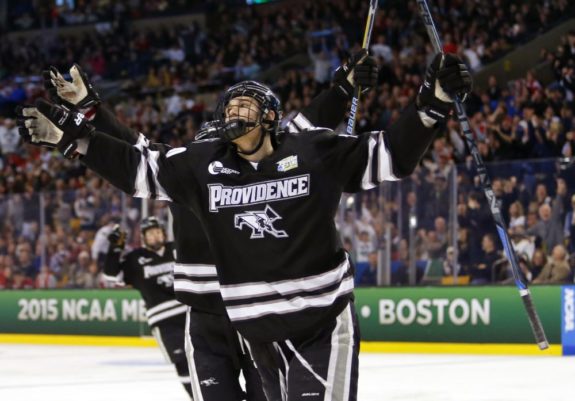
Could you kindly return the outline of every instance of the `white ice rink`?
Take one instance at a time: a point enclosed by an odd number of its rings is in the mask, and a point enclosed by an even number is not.
[[[359,401],[429,401],[433,400],[444,401],[568,401],[575,400],[575,358],[555,357],[510,356],[362,354],[360,360]],[[176,375],[171,366],[164,363],[159,350],[155,348],[45,346],[38,345],[0,345],[0,401],[187,401],[186,394],[179,384]]]

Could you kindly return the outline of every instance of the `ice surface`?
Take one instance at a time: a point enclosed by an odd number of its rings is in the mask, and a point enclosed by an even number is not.
[[[360,361],[359,401],[432,401],[514,401],[570,401],[575,399],[575,358],[560,357],[392,354],[361,354]],[[19,345],[0,344],[0,400],[5,401],[186,401],[187,396],[180,384],[172,366],[165,363],[158,348]]]

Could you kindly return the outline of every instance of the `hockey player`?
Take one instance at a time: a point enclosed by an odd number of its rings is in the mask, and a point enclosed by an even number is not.
[[[231,326],[220,295],[214,263],[207,240],[196,217],[185,208],[172,203],[170,209],[174,217],[174,234],[177,251],[177,261],[175,267],[175,289],[177,298],[182,302],[193,307],[189,310],[188,357],[190,363],[192,380],[196,382],[204,400],[232,401],[244,399],[238,380],[239,368],[243,371],[246,381],[247,400],[254,401],[264,399],[260,381],[243,340]],[[335,74],[333,87],[323,92],[307,107],[299,113],[294,113],[281,122],[289,132],[297,132],[315,125],[333,128],[343,119],[348,101],[352,96],[355,83],[366,89],[374,87],[377,81],[377,68],[374,60],[359,52],[351,58],[350,63],[339,68]],[[92,123],[98,130],[106,132],[132,144],[136,143],[138,135],[120,124],[111,113],[102,105],[88,80],[78,67],[74,66],[70,71],[74,82],[66,82],[56,70],[45,73],[47,87],[53,99],[59,100],[70,108],[80,107],[92,119]],[[222,128],[220,124],[207,124],[207,128],[197,136],[217,134]]]
[[[329,129],[320,129],[308,135],[294,135],[278,129],[280,112],[278,98],[265,86],[249,82],[235,85],[225,93],[218,108],[223,129],[220,137],[194,142],[187,147],[168,150],[153,149],[143,137],[135,147],[94,129],[82,114],[42,100],[37,101],[38,111],[50,120],[56,129],[48,135],[31,133],[33,142],[50,142],[66,153],[76,146],[82,155],[83,163],[126,192],[137,196],[168,200],[187,206],[198,216],[208,236],[216,261],[220,290],[229,318],[250,345],[256,365],[276,366],[283,373],[281,386],[264,379],[264,389],[269,400],[302,400],[312,396],[332,400],[355,400],[357,396],[357,370],[359,343],[356,316],[352,301],[353,273],[337,234],[333,220],[342,191],[369,189],[386,180],[396,180],[411,173],[434,137],[436,130],[450,116],[454,95],[465,96],[471,89],[471,75],[456,56],[439,54],[430,65],[416,101],[409,105],[388,132],[376,132],[360,136],[336,135]]]
[[[184,387],[192,399],[191,382],[184,346],[184,337],[186,320],[185,315],[187,307],[175,299],[173,287],[174,247],[172,242],[166,242],[165,230],[156,217],[151,216],[142,220],[140,227],[142,242],[143,246],[130,252],[121,260],[121,255],[125,247],[126,234],[120,230],[119,225],[115,226],[112,232],[108,237],[110,243],[104,266],[104,277],[109,281],[128,284],[139,291],[145,303],[147,320],[153,334],[168,361],[173,363]]]

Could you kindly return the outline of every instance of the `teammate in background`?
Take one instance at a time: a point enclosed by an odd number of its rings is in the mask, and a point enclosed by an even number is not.
[[[66,155],[76,148],[82,155],[82,162],[125,192],[136,196],[172,201],[190,208],[199,218],[208,236],[215,257],[221,295],[232,323],[249,343],[255,361],[261,371],[267,400],[303,400],[312,395],[325,400],[357,400],[359,335],[355,310],[352,303],[353,271],[335,228],[334,218],[342,192],[369,190],[385,180],[396,180],[411,174],[432,141],[451,113],[455,95],[464,97],[471,91],[472,81],[466,66],[454,56],[438,54],[428,68],[416,101],[409,105],[387,132],[374,132],[360,136],[336,135],[330,129],[317,129],[305,135],[294,135],[279,129],[280,102],[270,89],[255,82],[242,82],[228,89],[219,103],[217,116],[222,128],[218,137],[195,142],[184,148],[152,148],[143,135],[134,147],[95,129],[83,115],[40,99],[36,110],[51,122],[49,129],[41,132],[28,123],[31,142],[52,144]]]
[[[104,264],[104,277],[109,281],[128,284],[139,291],[146,305],[146,317],[152,333],[156,339],[167,361],[171,362],[175,367],[181,382],[192,399],[191,381],[184,346],[184,337],[186,321],[186,311],[187,307],[176,300],[173,288],[173,270],[175,258],[174,244],[166,241],[165,230],[156,217],[151,216],[142,220],[140,227],[142,247],[133,250],[122,257],[127,235],[116,225],[108,237],[110,245]]]
[[[247,344],[231,325],[220,294],[214,258],[200,222],[187,208],[171,203],[170,208],[174,218],[174,235],[177,252],[174,287],[177,299],[190,306],[187,354],[191,369],[192,381],[198,383],[196,387],[205,401],[233,401],[246,399],[250,401],[265,401],[261,381],[248,352]],[[332,87],[319,94],[308,107],[285,118],[281,123],[285,130],[296,133],[314,126],[334,128],[343,120],[348,101],[352,96],[355,83],[368,90],[376,85],[378,72],[375,60],[367,56],[365,51],[354,54],[349,63],[340,67],[335,73]],[[45,72],[46,86],[52,99],[64,104],[71,109],[79,108],[88,116],[95,127],[133,145],[137,145],[138,133],[120,124],[111,112],[102,104],[85,75],[76,65],[70,71],[73,81],[67,83],[55,69]],[[212,137],[220,132],[222,127],[210,122],[197,134],[196,138]],[[241,369],[246,381],[246,395],[242,390],[238,378]],[[214,166],[213,172],[223,172]],[[219,385],[209,385],[215,382]]]

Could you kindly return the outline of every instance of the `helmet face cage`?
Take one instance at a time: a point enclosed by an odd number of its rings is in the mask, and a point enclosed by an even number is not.
[[[223,124],[228,121],[242,119],[247,123],[237,137],[243,136],[257,126],[261,126],[264,132],[269,132],[275,134],[280,118],[281,111],[279,98],[266,86],[255,81],[243,81],[229,88],[222,97],[218,103],[215,113],[215,117]],[[230,107],[230,103],[233,99],[240,97],[248,97],[257,101],[257,106],[253,103],[249,102],[243,103],[239,102]],[[270,111],[274,112],[273,119],[270,120],[265,118]]]

